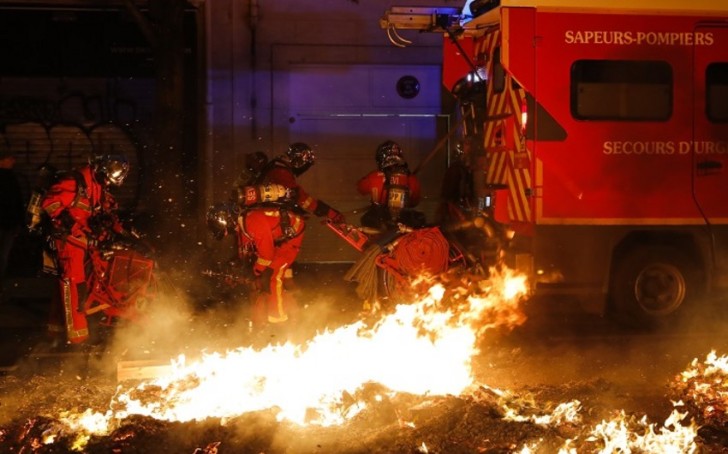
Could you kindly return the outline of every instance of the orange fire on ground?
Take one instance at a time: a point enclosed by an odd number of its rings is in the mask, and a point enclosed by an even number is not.
[[[580,401],[539,404],[529,397],[475,383],[470,361],[478,352],[476,344],[483,331],[499,326],[514,327],[526,321],[519,304],[527,293],[524,277],[509,272],[471,287],[469,292],[448,290],[437,284],[423,298],[412,304],[399,306],[372,326],[359,322],[319,334],[302,345],[271,345],[261,349],[240,348],[224,353],[204,354],[200,361],[188,362],[183,356],[173,360],[169,374],[128,389],[119,388],[108,411],[60,415],[65,432],[77,432],[77,446],[82,447],[91,434],[102,435],[110,433],[125,417],[136,414],[169,421],[190,421],[214,417],[223,420],[254,411],[274,409],[278,419],[303,425],[312,424],[327,426],[343,424],[365,409],[368,402],[355,398],[356,391],[369,383],[381,384],[382,393],[405,393],[430,396],[453,395],[478,400],[479,393],[497,404],[502,419],[551,428],[562,435],[558,453],[573,454],[581,452],[618,453],[638,452],[651,453],[677,452],[693,453],[698,451],[696,423],[691,419],[685,403],[675,401],[673,411],[661,425],[615,410],[611,417],[596,424],[585,424]],[[713,351],[702,365],[696,361],[678,380],[694,407],[711,406],[726,409],[723,384],[728,382],[728,357],[718,357]],[[522,453],[543,452],[545,440],[527,439],[512,451]],[[428,452],[427,444],[422,443],[419,452]],[[50,433],[46,443],[54,442]]]
[[[204,354],[200,360],[189,363],[183,355],[172,361],[171,373],[127,390],[120,388],[106,414],[90,412],[79,415],[69,415],[63,420],[71,426],[91,433],[102,434],[109,431],[114,422],[131,415],[141,415],[169,421],[201,420],[209,417],[228,418],[259,410],[276,409],[278,420],[326,426],[341,424],[366,408],[365,401],[343,403],[343,396],[354,396],[357,389],[368,383],[377,383],[393,393],[403,392],[420,395],[459,395],[473,385],[472,357],[478,353],[477,340],[484,331],[499,326],[514,327],[526,321],[519,304],[527,294],[526,277],[507,271],[471,286],[469,291],[449,291],[440,284],[432,286],[427,294],[412,304],[397,305],[393,313],[384,316],[371,327],[361,321],[319,334],[301,345],[270,345],[262,349],[240,348],[223,353]]]
[[[558,450],[558,454],[576,454],[581,452],[610,453],[628,453],[633,452],[663,454],[668,452],[677,453],[694,453],[698,451],[695,439],[698,431],[693,421],[686,422],[688,411],[681,412],[676,408],[682,406],[679,402],[661,426],[650,422],[645,416],[638,418],[627,414],[622,410],[614,412],[613,416],[590,427],[583,422],[581,401],[576,400],[540,407],[530,396],[519,395],[482,385],[480,390],[485,390],[487,394],[497,396],[497,402],[505,420],[531,423],[539,426],[555,428],[568,427],[567,432],[572,432],[574,427],[581,427],[577,437],[566,439]],[[528,442],[518,453],[522,454],[540,452],[541,441]]]

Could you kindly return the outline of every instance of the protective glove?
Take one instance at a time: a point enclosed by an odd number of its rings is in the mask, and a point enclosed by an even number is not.
[[[326,216],[329,221],[336,224],[341,224],[345,223],[345,219],[344,215],[340,212],[332,208],[330,208]]]
[[[266,293],[266,283],[263,277],[261,276],[256,276],[253,281],[253,287],[257,292]]]
[[[264,272],[266,270],[267,266],[261,264],[256,262],[253,267],[253,273],[256,277],[260,277]]]
[[[261,274],[256,274],[254,266],[254,272],[255,276],[254,283],[255,290],[256,290],[262,293],[270,293],[270,284],[273,272],[272,268],[265,267]]]

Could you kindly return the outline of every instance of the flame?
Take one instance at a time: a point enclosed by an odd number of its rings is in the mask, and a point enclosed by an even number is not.
[[[608,421],[603,421],[594,428],[591,433],[591,441],[596,441],[601,445],[600,452],[635,452],[658,453],[672,452],[677,453],[692,453],[697,452],[697,445],[694,439],[697,434],[697,429],[693,421],[688,426],[680,424],[687,414],[681,412],[674,410],[658,430],[655,425],[647,422],[646,416],[634,422],[622,411],[614,418]]]
[[[426,295],[413,304],[401,305],[371,326],[359,322],[321,333],[302,345],[285,344],[256,349],[243,347],[224,353],[205,353],[199,360],[189,361],[184,355],[172,360],[169,374],[129,389],[120,388],[106,413],[87,411],[81,414],[64,414],[60,419],[66,430],[79,432],[74,448],[83,444],[91,434],[105,434],[128,415],[137,414],[170,421],[187,421],[215,417],[225,419],[249,412],[274,409],[279,420],[326,426],[341,424],[365,409],[369,402],[376,402],[399,392],[423,395],[460,395],[482,391],[487,399],[495,398],[501,409],[503,419],[552,428],[566,436],[558,453],[573,454],[578,452],[629,453],[697,452],[695,421],[686,422],[688,413],[674,410],[661,426],[649,423],[646,417],[638,418],[619,411],[610,419],[574,430],[575,426],[583,425],[579,400],[556,404],[539,405],[530,395],[523,396],[482,385],[475,387],[470,359],[479,352],[475,343],[482,332],[496,326],[515,326],[526,321],[517,304],[527,292],[524,277],[507,272],[490,280],[478,282],[466,292],[452,292],[440,285],[433,285]],[[703,364],[693,361],[691,368],[682,373],[679,381],[696,405],[725,408],[728,359],[711,352]],[[514,452],[529,453],[542,451],[544,440],[525,440],[520,449],[512,445]],[[372,393],[357,392],[370,383],[380,384]],[[56,427],[45,442],[51,443],[62,431]],[[424,441],[416,449],[420,452],[430,452]],[[401,426],[414,428],[414,424],[400,419]],[[216,452],[216,444],[208,452]]]
[[[696,357],[687,369],[680,374],[675,385],[676,390],[687,404],[698,409],[701,413],[701,417],[707,422],[721,424],[725,422],[728,409],[728,355],[719,356],[713,349],[701,364]]]
[[[516,395],[511,392],[489,387],[482,384],[480,388],[498,397],[497,402],[503,412],[503,419],[518,422],[530,422],[542,426],[555,426],[563,424],[577,424],[581,422],[581,417],[579,413],[581,409],[581,402],[577,400],[558,404],[554,409],[546,408],[540,409],[533,398],[529,396]]]
[[[603,420],[590,429],[586,428],[586,435],[583,440],[567,439],[559,449],[558,454],[575,454],[579,452],[622,453],[638,452],[643,453],[694,453],[699,450],[695,439],[698,429],[693,421],[686,425],[681,423],[688,414],[674,410],[660,427],[647,421],[646,415],[639,419],[629,416],[622,410],[609,420]],[[575,401],[570,403],[558,405],[550,417],[543,416],[539,421],[526,417],[510,415],[508,419],[522,421],[532,421],[540,425],[556,427],[566,422],[582,421],[578,413],[580,405]],[[539,447],[543,440],[528,442],[517,452],[524,454],[540,452]],[[568,407],[568,416],[565,420],[559,416]],[[581,448],[577,448],[577,441],[581,441]]]
[[[341,424],[366,408],[366,399],[350,400],[364,384],[375,383],[382,385],[382,392],[428,395],[459,395],[474,384],[471,357],[478,353],[476,342],[480,333],[495,326],[515,326],[526,321],[519,307],[520,300],[527,294],[526,277],[507,270],[500,274],[493,272],[490,279],[475,284],[465,299],[447,290],[442,284],[432,285],[427,294],[414,303],[398,305],[391,314],[384,316],[371,327],[361,321],[319,334],[301,345],[281,344],[258,349],[243,347],[223,353],[204,353],[198,361],[190,361],[184,356],[173,359],[169,374],[126,390],[119,388],[106,414],[94,413],[64,418],[67,424],[97,434],[109,432],[113,420],[119,421],[130,415],[142,415],[169,421],[189,421],[215,417],[225,419],[256,411],[275,409],[278,420],[325,426]]]
[[[581,436],[574,439],[567,439],[559,449],[559,454],[575,454],[579,452],[618,453],[640,452],[647,453],[697,453],[697,424],[692,420],[685,424],[688,414],[674,409],[661,426],[648,422],[646,415],[638,419],[627,414],[622,410],[610,419],[602,421],[592,427],[586,426],[579,429]],[[539,404],[530,394],[518,395],[508,391],[481,385],[480,389],[488,398],[493,397],[501,410],[504,420],[530,423],[559,430],[565,425],[564,433],[571,433],[574,426],[583,424],[581,402],[576,400],[555,405],[549,403]],[[540,452],[539,446],[544,440],[525,442],[518,452],[522,454]],[[674,403],[674,407],[681,407],[682,403]]]

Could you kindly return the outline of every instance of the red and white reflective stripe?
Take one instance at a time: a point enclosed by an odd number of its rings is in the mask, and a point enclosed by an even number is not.
[[[289,264],[283,264],[276,272],[273,278],[275,287],[273,297],[275,300],[275,315],[269,312],[268,317],[268,321],[271,323],[281,323],[287,321],[288,317],[284,307],[283,286],[283,280]]]
[[[529,149],[519,139],[526,128],[523,122],[528,118],[524,116],[525,92],[522,88],[514,89],[510,75],[506,74],[503,93],[494,93],[493,82],[494,49],[499,46],[501,32],[497,30],[482,37],[475,45],[475,56],[483,54],[490,56],[486,60],[486,69],[490,82],[486,85],[487,105],[487,116],[484,126],[484,145],[489,154],[487,173],[489,183],[507,185],[509,189],[508,198],[508,210],[510,221],[531,222],[533,217],[526,191],[532,185],[530,166],[515,166],[516,155],[525,154],[529,163],[532,158]]]

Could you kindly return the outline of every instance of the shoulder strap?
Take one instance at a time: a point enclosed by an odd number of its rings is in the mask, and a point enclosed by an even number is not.
[[[263,180],[267,173],[275,167],[278,166],[284,166],[284,164],[278,156],[276,158],[269,160],[259,171],[256,175],[254,182],[254,184],[259,184],[263,183]]]
[[[76,193],[73,201],[71,206],[77,206],[78,202],[82,196],[86,195],[87,184],[83,175],[80,171],[74,170],[70,172],[72,176],[76,182]]]

